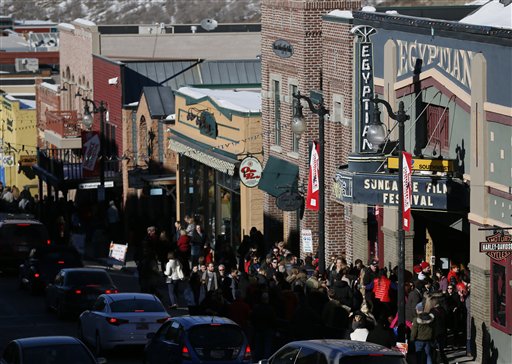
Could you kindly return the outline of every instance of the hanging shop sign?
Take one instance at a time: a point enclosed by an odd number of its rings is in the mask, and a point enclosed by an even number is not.
[[[33,155],[21,155],[20,157],[19,155],[19,160],[18,162],[21,167],[31,167],[37,163],[37,156]]]
[[[284,211],[295,211],[301,208],[304,200],[302,196],[298,192],[288,191],[278,196],[276,200],[276,204],[278,208]]]
[[[480,253],[486,253],[492,260],[500,261],[506,258],[512,254],[512,235],[502,232],[498,232],[490,236],[486,237],[486,242],[480,242]]]
[[[244,158],[240,164],[239,171],[240,180],[245,186],[250,188],[255,187],[258,185],[261,177],[263,168],[260,162],[257,158],[251,156],[247,156],[249,157]]]
[[[281,39],[280,39],[273,42],[272,47],[273,52],[279,57],[282,58],[290,58],[293,54],[293,47],[290,43],[285,40]]]
[[[445,172],[453,172],[455,169],[455,160],[445,159],[434,159],[412,158],[412,170],[422,171]],[[399,167],[399,161],[398,157],[388,157],[387,164],[388,162],[388,169],[392,170],[397,170]]]
[[[372,173],[360,173],[338,172],[335,178],[333,189],[334,197],[338,202],[374,205],[397,206],[399,202],[398,185],[398,176],[392,174]],[[469,189],[467,185],[448,177],[440,176],[417,176],[413,175],[411,184],[412,196],[412,209],[416,209],[450,211],[467,211],[469,206]]]

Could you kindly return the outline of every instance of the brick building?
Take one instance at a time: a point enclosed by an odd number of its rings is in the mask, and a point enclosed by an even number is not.
[[[352,86],[352,39],[349,25],[334,25],[322,23],[322,17],[331,11],[337,9],[355,10],[360,8],[361,1],[262,1],[262,98],[264,147],[265,163],[272,157],[282,160],[292,172],[298,166],[298,174],[291,181],[299,190],[307,183],[309,163],[308,156],[309,142],[318,139],[318,116],[306,112],[308,128],[300,140],[294,136],[290,128],[294,103],[292,95],[298,91],[307,96],[311,90],[322,90],[326,108],[330,111],[330,117],[325,123],[325,181],[332,181],[336,167],[345,162],[348,154],[351,150]],[[300,229],[312,229],[315,252],[318,232],[317,214],[306,210],[303,219],[299,221],[300,211],[284,212],[276,207],[276,198],[281,191],[285,191],[286,186],[280,186],[281,190],[266,191],[264,204],[265,218],[265,232],[267,245],[282,240],[288,243],[288,247],[296,253],[302,252],[300,240]],[[331,199],[332,191],[330,184],[326,182],[325,191],[325,238],[327,255],[340,254],[352,255],[352,238],[350,208],[343,209]],[[284,42],[292,47],[288,54],[282,54],[278,49],[279,42]],[[266,173],[272,173],[268,168]]]

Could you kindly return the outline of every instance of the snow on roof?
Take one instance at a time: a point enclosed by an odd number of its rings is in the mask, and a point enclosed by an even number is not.
[[[32,25],[55,25],[56,23],[52,21],[48,20],[15,20],[15,25],[25,26]]]
[[[512,29],[512,3],[506,6],[497,0],[492,0],[482,6],[464,18],[460,20],[460,23],[493,27],[498,28],[507,28]]]
[[[10,94],[6,94],[8,95],[5,95],[5,98],[10,101],[18,101],[20,104],[20,108],[23,109],[35,109],[36,107],[36,103],[34,100],[19,98],[14,96]]]
[[[361,11],[364,12],[376,12],[376,8],[372,6],[365,6],[363,7],[362,7]]]
[[[78,18],[74,20],[73,23],[75,23],[79,25],[90,27],[91,26],[96,26],[96,23],[93,22],[86,19],[80,18]]]
[[[75,26],[71,24],[67,23],[59,23],[58,26],[59,28],[68,30],[72,31],[75,30]]]
[[[332,10],[328,15],[337,17],[342,18],[349,19],[353,19],[353,16],[352,11],[348,10]]]
[[[229,90],[218,90],[187,87],[182,87],[177,91],[195,99],[200,99],[206,97],[208,97],[220,106],[227,109],[235,111],[261,113],[261,92]]]
[[[56,92],[60,92],[59,85],[47,83],[48,82],[42,82],[41,85],[41,87],[44,87],[52,90]]]

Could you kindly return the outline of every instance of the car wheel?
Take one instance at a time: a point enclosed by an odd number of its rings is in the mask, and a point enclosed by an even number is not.
[[[66,314],[64,306],[62,302],[60,301],[58,301],[56,306],[58,307],[56,309],[57,313],[57,317],[62,320],[66,318]]]
[[[95,354],[97,357],[101,355],[103,351],[102,347],[101,346],[101,340],[98,332],[97,331],[95,338],[95,345],[94,350]]]

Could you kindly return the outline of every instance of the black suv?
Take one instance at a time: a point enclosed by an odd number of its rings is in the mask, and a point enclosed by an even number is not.
[[[80,255],[77,250],[69,246],[63,246],[50,245],[42,247],[33,248],[30,254],[20,266],[19,271],[19,283],[20,287],[27,287],[32,294],[43,292],[45,287],[52,282],[61,269],[68,268],[83,267],[83,263]]]
[[[0,271],[5,272],[15,272],[19,266],[28,256],[32,249],[48,245],[51,243],[48,236],[48,232],[45,226],[31,215],[27,214],[0,214]]]

